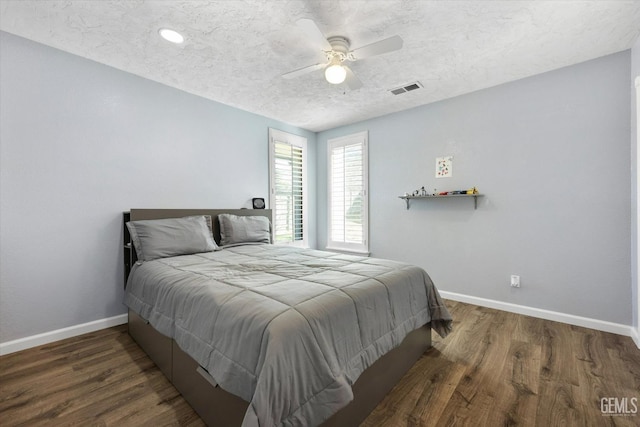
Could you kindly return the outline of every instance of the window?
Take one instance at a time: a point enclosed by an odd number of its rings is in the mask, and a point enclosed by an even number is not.
[[[306,138],[269,128],[270,199],[269,204],[273,212],[274,243],[283,243],[303,246],[307,246],[307,232],[306,169]]]
[[[368,253],[368,134],[367,131],[335,139],[328,140],[329,181],[328,186],[329,210],[328,214],[329,224],[328,249],[334,249]]]

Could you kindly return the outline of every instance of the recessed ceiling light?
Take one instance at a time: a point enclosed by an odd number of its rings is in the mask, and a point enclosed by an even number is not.
[[[184,41],[184,37],[179,33],[173,30],[165,28],[163,28],[158,31],[161,37],[165,38],[164,39],[173,43],[179,44],[183,42]]]

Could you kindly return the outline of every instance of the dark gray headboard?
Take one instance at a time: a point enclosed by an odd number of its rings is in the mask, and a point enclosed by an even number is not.
[[[216,243],[220,244],[220,230],[217,216],[224,213],[242,216],[265,216],[272,222],[272,210],[268,209],[132,209],[124,214],[124,221],[148,220],[155,219],[175,218],[198,215],[210,215],[212,218],[212,225],[214,238]],[[137,260],[135,251],[131,244],[130,237],[127,229],[124,225],[124,240],[125,254],[124,258],[125,268],[125,287],[130,269]]]

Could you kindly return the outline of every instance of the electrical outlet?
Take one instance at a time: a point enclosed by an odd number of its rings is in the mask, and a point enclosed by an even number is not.
[[[519,288],[520,286],[520,276],[518,275],[511,275],[511,287],[514,287]]]

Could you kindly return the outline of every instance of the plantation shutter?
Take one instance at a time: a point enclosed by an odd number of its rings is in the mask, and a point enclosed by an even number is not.
[[[275,210],[274,218],[275,238],[276,242],[295,242],[304,240],[303,229],[303,149],[284,142],[274,141],[274,174],[275,182],[273,193],[275,204],[271,207]]]
[[[339,249],[349,249],[357,251],[368,251],[368,209],[367,166],[367,133],[358,134],[329,141],[329,223],[329,236],[328,247]]]
[[[275,243],[289,244],[306,247],[308,243],[307,221],[306,154],[306,138],[275,129],[269,128],[269,156],[270,190],[269,204],[272,211],[273,230]]]

